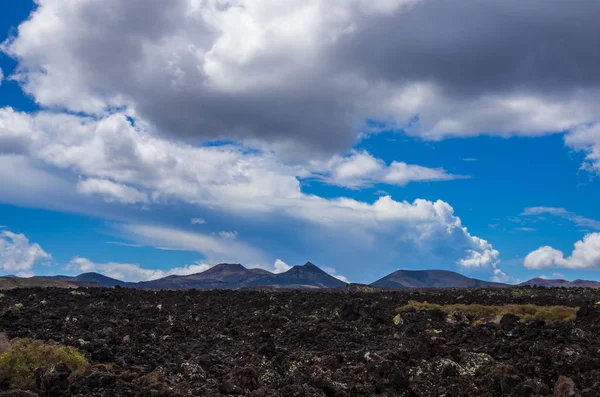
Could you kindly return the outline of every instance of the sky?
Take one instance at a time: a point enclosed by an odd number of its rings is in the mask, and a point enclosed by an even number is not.
[[[309,260],[340,279],[368,284],[398,269],[446,269],[485,280],[518,283],[535,277],[600,280],[600,3],[596,0],[581,0],[575,8],[568,0],[461,0],[449,3],[443,0],[174,0],[166,3],[161,0],[0,0],[0,261],[0,274],[27,276],[94,271],[128,281],[150,280],[173,274],[193,274],[225,261],[280,272]]]

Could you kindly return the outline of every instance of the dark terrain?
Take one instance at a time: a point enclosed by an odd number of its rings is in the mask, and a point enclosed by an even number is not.
[[[92,366],[83,374],[52,387],[52,379],[40,396],[213,396],[221,395],[282,396],[600,396],[600,311],[594,303],[600,300],[600,291],[592,289],[511,288],[507,289],[409,289],[379,292],[361,292],[364,288],[352,286],[344,289],[316,291],[245,291],[213,290],[147,291],[121,288],[57,289],[17,289],[5,291],[0,301],[0,329],[10,338],[23,337],[57,342],[78,347],[87,357]],[[477,303],[486,304],[525,303],[581,307],[574,321],[521,323],[507,315],[499,323],[473,324],[462,313],[448,319],[441,311],[407,311],[397,318],[395,309],[409,300],[426,301],[436,303]]]

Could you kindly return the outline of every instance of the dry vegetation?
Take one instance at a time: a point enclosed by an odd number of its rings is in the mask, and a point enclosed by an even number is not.
[[[34,372],[36,368],[58,363],[64,363],[72,370],[74,375],[81,373],[87,368],[88,364],[84,356],[76,349],[72,347],[52,345],[37,340],[25,339],[19,339],[4,353],[0,357],[0,375],[4,378],[9,380],[12,388],[19,389],[27,389],[31,390],[35,388],[35,379]]]
[[[473,321],[492,319],[499,319],[506,314],[512,314],[518,316],[522,322],[538,319],[549,321],[567,321],[574,320],[579,309],[578,307],[559,306],[541,306],[530,304],[485,305],[477,304],[446,304],[446,305],[415,301],[409,301],[407,305],[397,308],[397,312],[401,313],[412,309],[417,310],[439,310],[447,314],[458,312],[469,314]]]

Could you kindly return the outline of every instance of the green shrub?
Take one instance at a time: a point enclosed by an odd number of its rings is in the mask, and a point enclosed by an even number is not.
[[[42,367],[57,363],[65,363],[73,372],[72,376],[78,374],[83,373],[87,367],[88,363],[83,355],[75,348],[67,346],[55,345],[51,345],[38,340],[24,339],[18,339],[9,350],[0,356],[0,375],[10,381],[11,388],[18,389],[26,389],[31,390],[35,389],[35,381],[34,370],[39,367]]]
[[[548,321],[567,321],[575,319],[579,307],[557,306],[541,306],[530,304],[484,305],[478,304],[448,304],[444,305],[425,302],[409,301],[407,305],[397,308],[399,313],[412,309],[419,310],[440,310],[445,313],[449,314],[456,311],[469,313],[474,320],[487,320],[501,317],[505,314],[512,314],[516,315],[524,322],[536,319],[540,319]]]

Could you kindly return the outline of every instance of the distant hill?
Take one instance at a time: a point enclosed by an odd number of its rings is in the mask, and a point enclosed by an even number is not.
[[[561,287],[572,288],[577,287],[596,288],[600,288],[600,282],[595,281],[578,279],[574,281],[570,281],[561,279],[546,279],[537,277],[520,284],[520,286],[532,286],[555,287]]]
[[[271,278],[274,274],[262,269],[248,269],[240,264],[219,264],[203,272],[195,274],[183,276],[178,276],[174,275],[152,281],[140,282],[135,285],[139,288],[149,288],[153,289],[157,288],[176,289],[186,288],[209,289],[226,289],[257,285],[271,285]]]
[[[331,288],[344,287],[345,283],[331,276],[313,264],[309,262],[302,266],[295,266],[286,272],[275,274],[263,269],[249,269],[240,264],[219,264],[201,273],[185,276],[173,276],[151,281],[136,283],[137,288],[167,288],[171,289],[184,288],[213,289],[224,289],[265,286],[284,288]]]
[[[398,270],[368,285],[348,284],[330,275],[310,262],[304,265],[291,267],[288,271],[276,274],[260,268],[247,268],[240,264],[220,264],[200,273],[182,276],[174,275],[155,280],[140,282],[126,282],[95,273],[86,273],[75,276],[58,275],[54,276],[38,276],[30,278],[20,278],[12,275],[0,277],[0,290],[24,287],[55,287],[66,288],[89,287],[111,287],[120,286],[126,288],[155,289],[243,289],[264,288],[317,289],[346,287],[344,291],[371,291],[381,288],[497,288],[512,287],[507,284],[486,281],[468,277],[455,272],[444,270]],[[600,288],[600,282],[585,280],[566,281],[535,278],[518,285],[520,286],[577,287]]]
[[[308,261],[304,266],[295,266],[285,272],[274,275],[274,282],[275,280],[277,285],[284,287],[326,288],[337,288],[346,286],[346,283],[330,275],[315,265]]]
[[[455,272],[443,270],[399,270],[374,282],[370,286],[388,288],[458,288],[462,287],[467,288],[501,288],[508,287],[508,284],[491,282],[470,278]]]
[[[10,277],[0,277],[0,290],[4,290],[18,288],[50,287],[63,288],[77,288],[81,286],[100,286],[99,284],[83,283],[82,284],[63,280],[58,280],[34,278],[21,278],[12,276]]]
[[[257,268],[249,269],[240,264],[220,264],[200,273],[183,276],[174,275],[159,279],[135,283],[131,282],[125,282],[96,273],[86,273],[76,276],[38,276],[30,278],[5,278],[13,282],[5,281],[4,286],[0,284],[0,289],[23,287],[50,286],[73,288],[80,286],[91,286],[114,287],[118,285],[122,287],[132,288],[153,289],[232,289],[254,287],[292,288],[334,288],[343,287],[347,284],[328,274],[312,263],[309,262],[302,266],[295,266],[283,273],[275,274],[266,270]]]
[[[97,283],[103,286],[108,287],[113,287],[117,285],[124,285],[129,284],[122,281],[102,275],[102,274],[91,272],[93,273],[84,273],[75,277],[70,281],[74,281],[78,283]]]
[[[101,274],[93,272],[85,273],[76,276],[67,276],[63,275],[49,276],[36,276],[32,279],[44,280],[61,281],[65,281],[81,285],[86,284],[97,284],[104,287],[113,287],[117,285],[125,286],[132,283],[125,282],[105,276]]]

